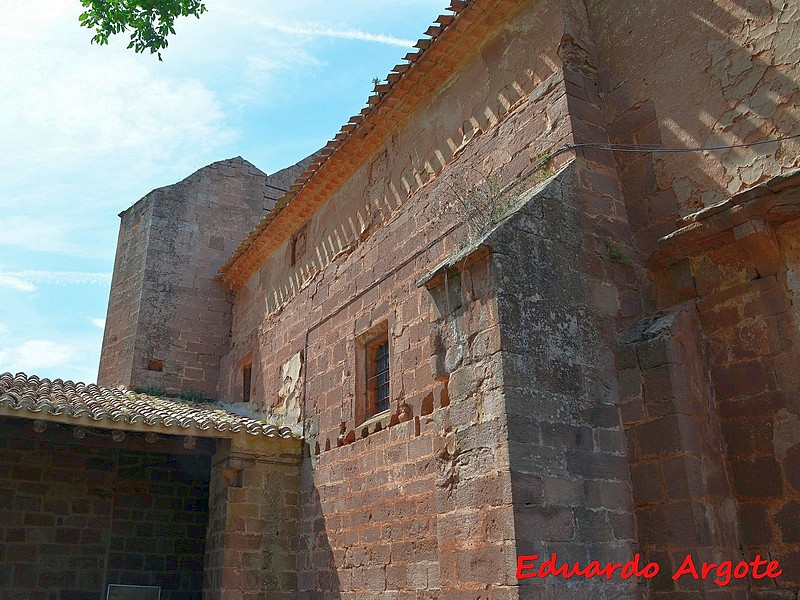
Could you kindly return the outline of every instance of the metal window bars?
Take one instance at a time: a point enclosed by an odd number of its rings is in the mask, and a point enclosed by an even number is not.
[[[374,391],[375,414],[388,410],[389,406],[389,384],[390,380],[389,357],[389,348],[388,341],[376,347],[373,367],[374,371],[374,375],[369,378],[369,384]]]

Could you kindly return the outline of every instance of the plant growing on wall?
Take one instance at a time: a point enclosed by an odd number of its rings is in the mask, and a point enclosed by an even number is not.
[[[496,225],[515,209],[520,196],[519,190],[524,188],[525,184],[536,184],[548,178],[553,172],[546,167],[551,155],[543,152],[536,155],[537,164],[526,175],[505,186],[501,186],[498,177],[492,173],[485,174],[473,168],[473,181],[477,182],[470,185],[463,180],[445,182],[448,192],[442,199],[439,210],[439,216],[452,215],[465,226],[458,235],[461,246],[467,246],[472,241],[483,237]]]
[[[620,264],[624,266],[627,266],[631,264],[630,258],[626,255],[624,246],[610,239],[605,240],[607,258],[612,261]]]
[[[468,188],[463,182],[445,182],[450,193],[443,199],[442,212],[446,214],[452,214],[465,225],[461,235],[464,242],[481,237],[500,221],[509,208],[510,200],[509,196],[503,192],[497,180],[490,175],[484,175],[478,172],[479,182]]]
[[[143,387],[132,388],[134,392],[150,396],[155,396],[160,397],[165,395],[163,388],[155,386],[147,386]]]
[[[210,403],[214,401],[201,393],[193,390],[192,390],[182,392],[179,396],[182,400],[198,403]]]

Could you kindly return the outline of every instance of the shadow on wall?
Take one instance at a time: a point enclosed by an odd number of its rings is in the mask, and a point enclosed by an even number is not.
[[[770,3],[735,1],[735,12],[716,2],[693,3],[690,11],[679,2],[650,3],[637,12],[629,11],[626,2],[596,3],[590,7],[590,18],[596,30],[610,33],[597,41],[600,52],[611,68],[610,100],[612,114],[607,115],[611,142],[684,147],[726,146],[779,138],[797,133],[800,86],[789,75],[800,58],[791,7],[773,12]],[[659,154],[616,154],[627,203],[636,202],[631,219],[634,230],[647,225],[661,225],[660,236],[673,229],[676,213],[686,214],[719,201],[780,172],[797,166],[797,140],[707,153]],[[636,61],[623,62],[629,56],[638,56]]]
[[[314,484],[312,459],[306,457],[301,466],[300,495],[300,519],[299,542],[297,553],[298,592],[297,599],[302,600],[336,600],[341,598],[341,586],[334,556],[328,537],[325,516],[323,512],[319,492]]]

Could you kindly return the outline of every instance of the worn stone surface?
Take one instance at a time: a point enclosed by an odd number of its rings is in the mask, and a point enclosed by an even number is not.
[[[206,558],[206,593],[213,598],[277,597],[370,599],[793,598],[800,589],[800,437],[800,347],[800,227],[796,219],[797,177],[772,178],[798,168],[797,141],[700,153],[608,152],[595,146],[615,143],[689,148],[752,142],[795,134],[797,127],[797,9],[792,3],[715,0],[699,3],[548,0],[504,9],[494,20],[483,3],[472,3],[474,29],[454,72],[442,72],[437,89],[414,99],[416,112],[372,138],[354,126],[348,177],[321,189],[313,209],[295,206],[281,246],[252,262],[234,289],[233,311],[224,294],[212,368],[199,373],[191,363],[206,350],[182,345],[197,321],[176,323],[174,331],[146,320],[171,318],[160,291],[146,287],[147,276],[169,288],[178,275],[167,266],[162,277],[147,265],[173,247],[161,241],[150,249],[143,240],[160,217],[158,201],[145,201],[125,214],[113,291],[102,373],[138,373],[136,381],[184,388],[202,380],[226,399],[241,399],[245,366],[252,364],[252,406],[301,425],[308,450],[299,471],[221,455],[212,477],[212,510]],[[662,566],[653,580],[514,579],[517,554],[556,554],[565,562],[624,562],[636,552]],[[734,580],[729,586],[668,576],[690,553],[706,561],[750,559],[756,554],[780,560],[785,573],[775,580]],[[367,402],[367,349],[384,335],[389,345],[389,410],[376,415]],[[676,219],[737,194],[762,208],[747,212],[733,200],[676,224]],[[185,350],[177,362],[151,353],[150,339]],[[276,495],[287,527],[275,530],[263,511]],[[145,371],[149,358],[165,361],[163,375]],[[436,69],[435,53],[412,67]],[[555,150],[559,155],[539,169],[530,169]],[[183,291],[208,301],[194,284]],[[686,235],[662,239],[680,226]]]
[[[485,240],[493,248],[492,263],[498,305],[505,406],[508,422],[509,456],[517,554],[560,555],[564,560],[626,562],[635,552],[633,500],[620,412],[620,397],[607,369],[613,358],[613,338],[608,335],[608,323],[620,310],[615,300],[621,281],[609,261],[596,261],[595,248],[603,248],[601,228],[587,232],[585,219],[592,211],[585,201],[589,191],[581,188],[585,170],[591,164],[579,159],[558,175]],[[612,580],[558,579],[524,580],[519,597],[547,597],[558,592],[573,597],[613,598],[635,593],[636,583],[616,577]],[[539,481],[544,494],[531,495],[531,481]],[[616,184],[611,190],[613,202],[621,202]],[[612,294],[595,292],[606,287]]]
[[[298,584],[296,562],[299,514],[299,465],[301,458],[301,442],[297,439],[286,439],[244,448],[226,443],[220,444],[212,460],[209,489],[209,520],[206,535],[203,598],[210,600],[236,600],[268,597],[280,600],[293,598]]]
[[[75,440],[70,444],[48,442],[50,430],[34,435],[29,420],[16,425],[3,420],[0,424],[0,549],[4,562],[0,583],[0,597],[42,600],[53,598],[95,599],[104,596],[107,584],[152,585],[163,587],[161,597],[170,600],[202,599],[204,542],[208,513],[209,457],[136,452],[105,447],[94,448]]]
[[[181,182],[152,192],[121,214],[120,232],[98,380],[102,384],[112,386],[120,385],[172,394],[193,393],[217,399],[220,361],[229,346],[232,307],[230,291],[217,280],[217,271],[236,246],[274,204],[280,189],[285,189],[304,166],[304,161],[270,177],[240,157],[208,165]]]
[[[628,2],[587,0],[592,29],[603,34],[596,37],[604,82],[604,109],[612,142],[673,147],[713,147],[775,139],[797,134],[800,76],[792,58],[797,52],[797,5],[788,1],[705,2],[694,11],[682,10],[680,2],[639,2],[633,10]],[[779,143],[698,153],[676,154],[616,154],[638,250],[648,256],[655,248],[656,239],[672,230],[675,218],[715,203],[775,175],[798,168],[798,139],[791,139]]]
[[[304,432],[312,455],[305,465],[301,488],[302,519],[298,559],[298,589],[301,594],[348,598],[422,598],[463,594],[516,598],[516,526],[508,441],[501,345],[492,261],[485,255],[472,255],[421,287],[416,284],[448,255],[467,248],[494,223],[496,205],[469,215],[461,213],[460,198],[469,195],[491,203],[491,187],[512,183],[540,152],[561,145],[569,133],[562,77],[556,67],[560,13],[556,6],[528,6],[475,56],[436,100],[417,115],[305,224],[308,251],[299,264],[291,266],[290,245],[273,255],[235,296],[233,350],[224,360],[223,390],[233,396],[242,358],[252,352],[255,401],[281,414],[281,368],[301,351],[305,361]],[[359,342],[378,327],[389,331],[391,377],[390,414],[380,423],[363,427]],[[552,23],[548,36],[533,35],[532,23]],[[552,228],[560,227],[558,211],[553,210]],[[470,85],[476,78],[487,82],[486,88]]]
[[[641,403],[642,411],[626,421],[633,487],[633,497],[637,507],[640,542],[645,555],[658,562],[664,571],[675,572],[687,554],[710,555],[736,560],[738,555],[739,535],[736,522],[736,508],[728,478],[720,421],[703,368],[706,359],[699,333],[700,325],[697,313],[692,305],[681,305],[668,313],[649,318],[640,323],[628,346],[619,352],[635,350],[643,384],[634,401]],[[650,587],[654,597],[697,589],[715,590],[718,586],[710,581],[664,580],[655,588]],[[730,589],[743,588],[742,582],[732,582]]]

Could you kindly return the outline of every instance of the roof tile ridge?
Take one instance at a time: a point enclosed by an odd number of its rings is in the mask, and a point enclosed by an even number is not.
[[[342,126],[337,134],[319,151],[316,159],[301,173],[287,192],[277,200],[275,206],[239,245],[233,253],[220,269],[219,275],[224,281],[228,281],[228,275],[237,270],[237,264],[281,211],[304,186],[326,163],[336,150],[362,127],[366,117],[370,116],[386,97],[406,75],[434,45],[434,42],[456,22],[466,9],[474,5],[479,0],[451,0],[450,4],[445,10],[451,11],[452,15],[440,14],[434,21],[435,25],[428,26],[424,36],[414,44],[418,50],[404,55],[405,63],[399,63],[392,68],[383,82],[376,82],[373,91],[367,99],[367,106],[363,108],[358,115],[354,115]]]

